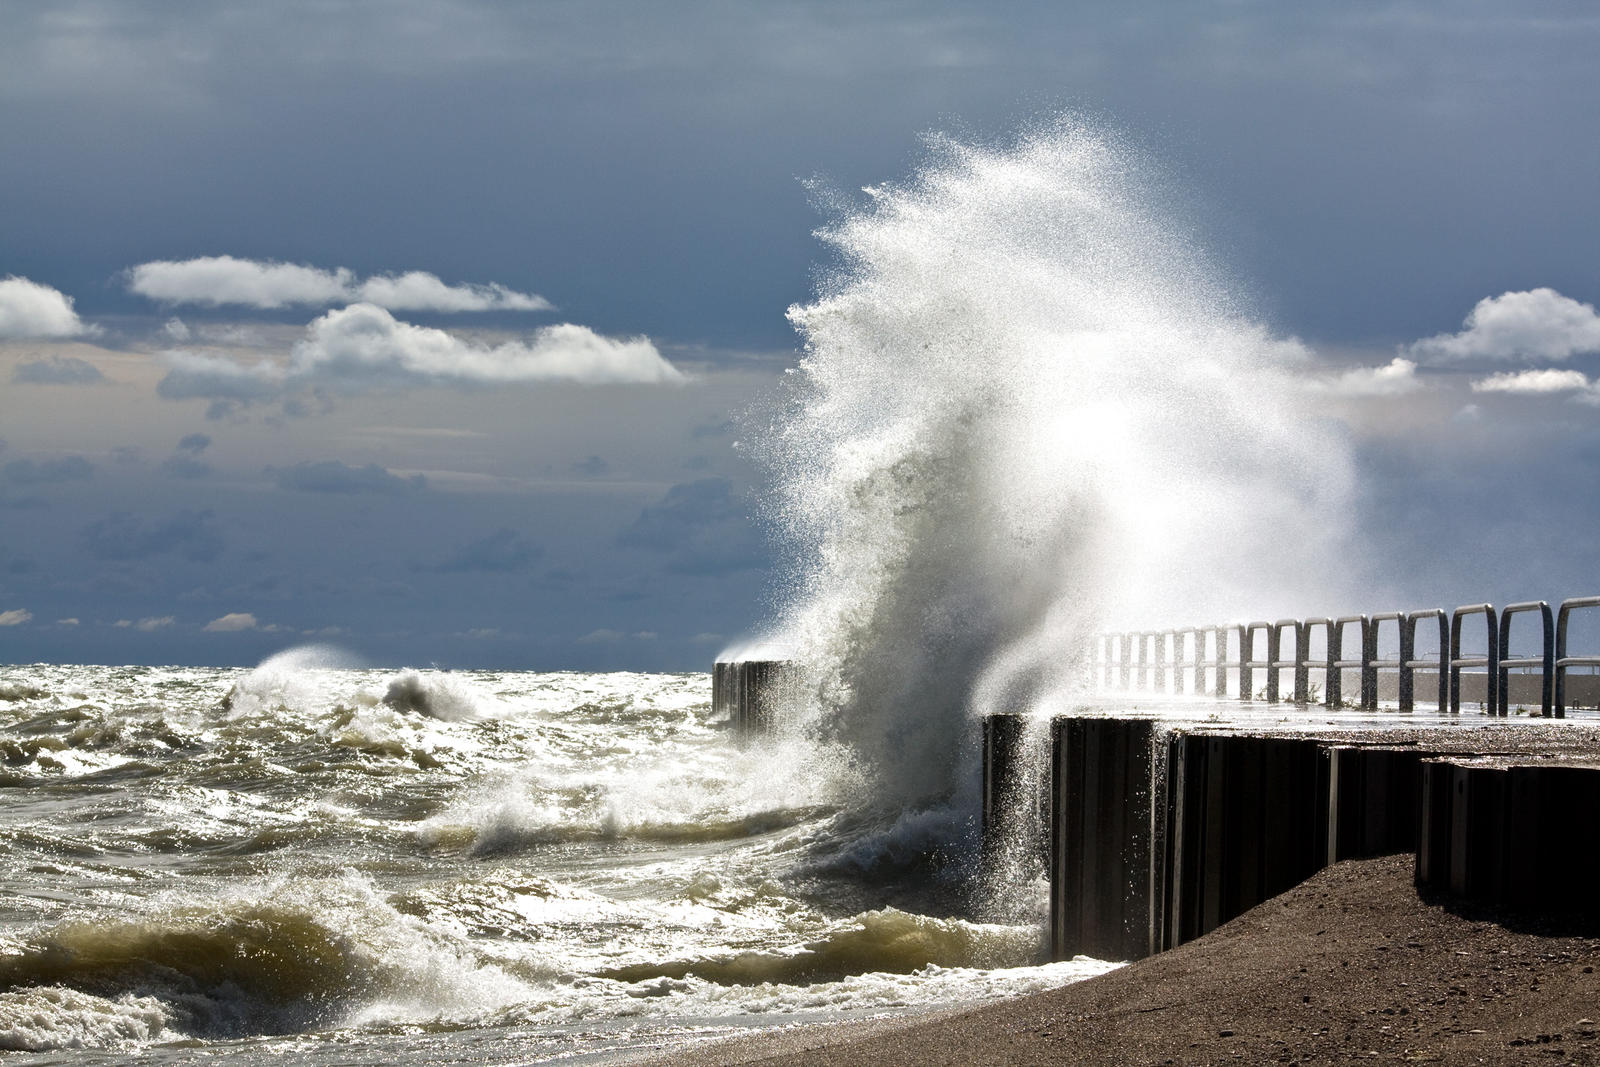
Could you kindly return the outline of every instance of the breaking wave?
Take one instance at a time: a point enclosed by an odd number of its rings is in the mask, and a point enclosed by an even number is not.
[[[759,447],[778,488],[769,516],[792,550],[792,571],[766,645],[780,647],[812,672],[800,729],[845,746],[843,761],[872,784],[874,804],[933,803],[972,783],[975,715],[998,710],[1057,710],[1079,693],[1086,638],[1104,623],[1273,611],[1327,580],[1315,566],[1341,539],[1351,472],[1347,445],[1312,409],[1294,380],[1308,350],[1260,325],[1165,205],[1172,200],[1136,153],[1104,132],[1065,118],[997,148],[934,137],[927,162],[909,182],[867,188],[865,202],[841,206],[820,234],[839,259],[812,302],[789,311],[805,350],[775,423]]]
[[[633,983],[658,978],[681,979],[694,976],[721,984],[810,984],[870,973],[910,973],[929,967],[988,969],[1026,966],[1040,963],[1042,946],[1038,931],[1031,927],[990,925],[918,915],[889,908],[859,915],[822,938],[781,952],[761,951],[689,960],[638,964],[605,972],[605,976]]]
[[[296,1032],[388,1018],[409,1022],[472,1018],[531,998],[530,984],[386,903],[363,878],[351,875],[337,879],[290,882],[263,894],[212,905],[182,904],[144,917],[64,922],[0,953],[0,989],[19,1014],[8,1039],[20,1048],[99,1046],[185,1036],[211,1038]]]

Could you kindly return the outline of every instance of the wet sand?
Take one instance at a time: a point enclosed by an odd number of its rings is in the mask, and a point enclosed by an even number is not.
[[[1588,918],[1505,915],[1419,895],[1413,884],[1411,855],[1341,863],[1188,945],[1071,986],[969,1010],[833,1027],[805,1027],[682,1050],[663,1062],[683,1064],[1158,1064],[1279,1063],[1600,1064],[1600,886]]]

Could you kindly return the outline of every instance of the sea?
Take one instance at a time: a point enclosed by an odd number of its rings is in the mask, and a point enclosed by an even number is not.
[[[711,707],[709,675],[398,671],[337,667],[333,649],[294,649],[251,669],[34,665],[0,667],[0,1045],[6,1065],[211,1060],[350,1064],[596,1062],[677,1049],[748,1030],[914,1013],[1027,993],[1101,973],[1112,964],[1087,959],[1047,964],[1036,914],[995,916],[976,856],[973,814],[958,803],[915,811],[887,809],[787,741],[741,745]]]

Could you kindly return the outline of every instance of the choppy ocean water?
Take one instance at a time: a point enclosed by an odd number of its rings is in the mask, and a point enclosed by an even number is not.
[[[0,1048],[7,1063],[78,1063],[223,1055],[325,1063],[508,1062],[614,1057],[747,1029],[907,1012],[1033,991],[1105,970],[1096,960],[1042,965],[1039,927],[1025,915],[998,922],[976,902],[971,819],[958,804],[919,812],[884,809],[846,769],[823,774],[796,741],[741,749],[711,712],[709,675],[465,673],[330,669],[315,651],[285,654],[253,670],[58,666],[0,667]]]

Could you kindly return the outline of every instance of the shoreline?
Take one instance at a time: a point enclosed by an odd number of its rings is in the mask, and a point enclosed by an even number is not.
[[[716,1065],[753,1064],[1070,1064],[1369,1063],[1600,1064],[1600,920],[1510,914],[1417,893],[1411,854],[1337,863],[1193,942],[1078,983],[1018,998],[927,1015],[741,1036],[690,1048],[663,1049],[628,1063]]]

